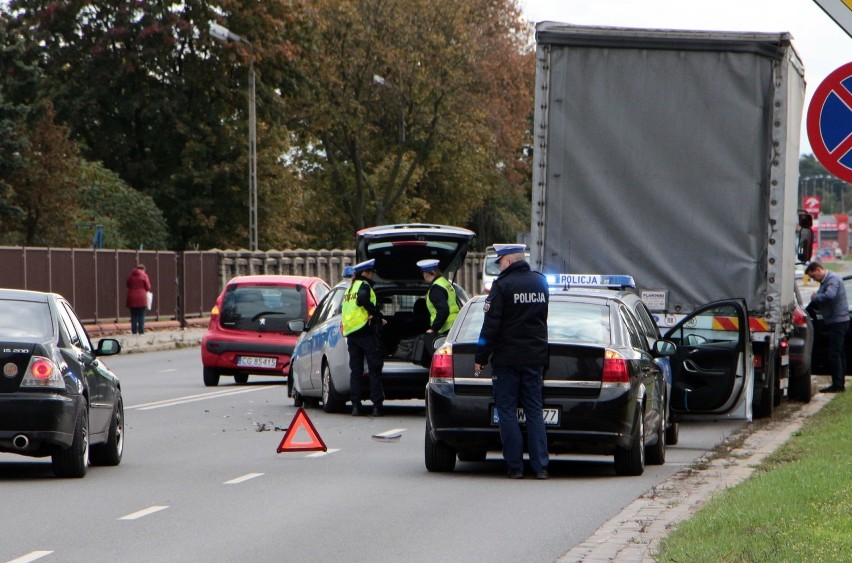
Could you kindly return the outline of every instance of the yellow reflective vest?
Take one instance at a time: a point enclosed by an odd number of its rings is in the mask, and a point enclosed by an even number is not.
[[[445,277],[441,276],[434,280],[433,285],[437,285],[442,288],[447,292],[447,303],[449,307],[449,314],[447,319],[437,332],[443,334],[449,331],[460,309],[456,296],[456,293],[451,283]],[[437,315],[437,311],[429,296],[429,292],[427,292],[427,308],[430,314],[430,328]]]
[[[367,310],[357,304],[357,297],[361,284],[366,283],[364,280],[355,280],[347,290],[344,296],[342,306],[342,315],[343,335],[346,336],[366,326],[369,319],[369,314]],[[377,300],[375,293],[370,286],[370,299],[374,306]]]

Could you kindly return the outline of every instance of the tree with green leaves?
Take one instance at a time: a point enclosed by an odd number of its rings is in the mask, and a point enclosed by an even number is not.
[[[529,126],[532,109],[533,62],[528,28],[514,2],[503,0],[409,0],[404,2],[375,0],[312,0],[315,16],[312,56],[297,61],[303,76],[295,91],[283,91],[298,143],[291,156],[306,186],[308,206],[322,206],[321,210],[306,214],[300,228],[327,244],[344,244],[356,230],[369,225],[401,221],[424,221],[468,225],[478,219],[495,233],[507,238],[518,230],[527,230],[529,202]],[[497,202],[508,203],[503,213],[475,213]],[[333,218],[333,222],[318,223],[313,219],[320,213]]]
[[[16,29],[26,39],[30,53],[38,53],[45,76],[43,88],[55,103],[58,121],[68,124],[86,159],[101,162],[132,187],[153,199],[166,215],[172,248],[237,246],[248,239],[246,75],[249,57],[253,55],[259,78],[258,126],[261,190],[276,189],[265,182],[266,174],[274,178],[278,171],[277,157],[285,149],[265,144],[268,139],[278,142],[286,137],[277,134],[266,136],[267,129],[274,129],[279,108],[265,101],[276,96],[262,81],[267,77],[277,85],[286,84],[288,61],[296,50],[291,36],[299,35],[297,2],[226,0],[214,3],[192,0],[178,4],[146,1],[100,0],[77,2],[46,2],[42,0],[11,0],[10,7]],[[252,40],[252,52],[243,45],[218,45],[208,35],[209,22],[219,19]]]

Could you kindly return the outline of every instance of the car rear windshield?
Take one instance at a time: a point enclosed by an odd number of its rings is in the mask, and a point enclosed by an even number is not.
[[[221,316],[223,324],[238,324],[246,322],[255,322],[262,317],[283,322],[300,319],[305,319],[306,315],[305,309],[306,303],[304,288],[300,290],[294,286],[234,286],[233,290],[227,291],[223,303]]]
[[[605,304],[578,302],[557,301],[551,300],[548,309],[548,337],[551,342],[567,342],[590,343],[605,345],[611,344],[611,331],[609,317],[609,308]],[[456,341],[461,342],[474,342],[478,340],[484,318],[483,307],[484,301],[472,304],[471,311],[465,316]]]
[[[44,302],[9,300],[0,300],[0,339],[9,338],[44,338],[53,336],[53,325],[48,304]]]

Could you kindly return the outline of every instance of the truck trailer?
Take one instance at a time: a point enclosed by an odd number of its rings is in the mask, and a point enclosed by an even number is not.
[[[745,418],[768,416],[790,386],[787,342],[792,330],[795,262],[803,259],[809,229],[800,226],[797,201],[799,136],[805,90],[804,70],[789,33],[695,31],[593,27],[545,21],[537,24],[532,204],[530,244],[532,266],[544,273],[631,274],[662,332],[680,351],[672,361],[672,414],[682,421],[692,417]]]

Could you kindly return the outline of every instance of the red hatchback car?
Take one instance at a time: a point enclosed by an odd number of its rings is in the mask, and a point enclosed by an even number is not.
[[[289,330],[288,323],[296,319],[307,322],[319,302],[331,289],[321,278],[283,275],[238,276],[230,280],[218,298],[211,312],[209,327],[202,340],[201,350],[204,385],[217,386],[221,375],[232,376],[238,384],[246,383],[250,374],[273,375],[284,375],[288,373],[292,351],[301,333]]]

